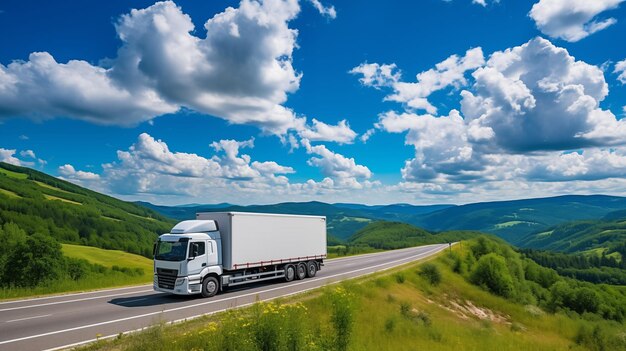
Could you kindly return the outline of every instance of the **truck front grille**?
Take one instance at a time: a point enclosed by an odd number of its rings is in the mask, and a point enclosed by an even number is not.
[[[157,268],[158,286],[160,288],[173,290],[175,285],[176,280],[178,275],[178,270],[159,268]]]

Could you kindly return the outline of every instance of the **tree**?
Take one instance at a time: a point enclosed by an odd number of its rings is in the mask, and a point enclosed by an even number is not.
[[[2,283],[18,286],[33,287],[46,281],[58,278],[61,274],[64,261],[61,249],[61,245],[54,239],[46,235],[36,233],[25,240],[16,244],[14,250],[9,255],[5,267],[3,277],[5,281]]]
[[[474,268],[471,275],[471,281],[475,284],[483,286],[495,294],[506,297],[512,296],[513,288],[513,280],[511,275],[509,272],[504,258],[494,253],[490,253],[484,255],[479,259]]]

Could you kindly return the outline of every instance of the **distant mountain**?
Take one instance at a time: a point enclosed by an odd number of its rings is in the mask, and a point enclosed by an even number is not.
[[[476,230],[497,235],[514,244],[533,233],[538,233],[558,224],[576,220],[599,219],[616,210],[626,209],[626,198],[620,197],[597,195],[585,196],[574,195],[566,196],[508,201],[478,203],[452,207],[424,215],[420,215],[410,218],[407,222],[433,231],[454,230]]]
[[[15,166],[0,162],[0,226],[12,221],[29,234],[38,233],[49,234],[60,242],[93,246],[108,249],[116,249],[151,257],[152,246],[158,235],[169,231],[175,222],[154,211],[133,203],[125,202],[106,195],[95,192],[29,168]]]
[[[366,205],[350,203],[291,202],[268,205],[237,206],[205,205],[183,207],[159,206],[145,203],[141,204],[157,211],[163,215],[181,220],[193,218],[197,212],[228,211],[324,215],[328,217],[328,232],[339,239],[346,240],[353,234],[373,221],[403,222],[437,232],[451,230],[475,230],[497,235],[514,244],[518,241],[530,234],[538,232],[555,225],[575,220],[599,219],[614,211],[626,209],[626,198],[600,195],[584,196],[574,195],[546,198],[477,203],[458,206],[445,204],[424,206],[404,204],[380,205]]]

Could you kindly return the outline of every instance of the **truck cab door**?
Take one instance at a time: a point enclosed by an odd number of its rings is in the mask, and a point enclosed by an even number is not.
[[[200,273],[203,268],[207,266],[207,246],[205,241],[190,241],[187,269],[188,275],[196,275]]]

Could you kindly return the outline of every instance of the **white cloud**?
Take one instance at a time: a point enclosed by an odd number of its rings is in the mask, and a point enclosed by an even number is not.
[[[389,87],[400,80],[401,76],[395,64],[383,64],[381,65],[377,63],[363,63],[358,66],[350,70],[349,73],[363,75],[358,81],[365,86],[372,87],[379,89],[383,87]]]
[[[302,145],[306,148],[307,153],[321,156],[311,158],[306,162],[312,166],[318,167],[324,176],[332,180],[336,186],[358,189],[370,186],[371,182],[367,180],[372,177],[372,172],[365,166],[357,164],[353,158],[348,158],[338,153],[333,152],[329,150],[323,145],[318,145],[312,146],[308,139],[302,139]]]
[[[331,19],[335,19],[337,14],[335,9],[334,6],[324,7],[319,0],[308,0],[316,9],[320,14],[325,16]]]
[[[576,42],[596,32],[604,29],[616,23],[617,19],[611,18],[599,19],[597,16],[603,12],[616,8],[625,0],[541,0],[533,6],[529,15],[535,22],[538,28],[541,32],[554,38],[559,38],[571,42]]]
[[[313,127],[307,127],[299,132],[300,136],[311,141],[331,141],[343,144],[349,144],[353,142],[357,135],[349,126],[346,120],[342,120],[335,126],[326,124],[326,123],[313,119]]]
[[[591,146],[619,145],[626,142],[626,123],[617,120],[610,111],[601,109],[599,105],[608,93],[608,87],[601,68],[576,60],[565,49],[557,47],[545,39],[536,38],[523,45],[492,54],[485,66],[478,69],[472,74],[475,81],[471,89],[463,91],[461,105],[463,114],[468,123],[490,141],[491,147],[498,147],[510,152],[521,152],[545,150],[565,150]]]
[[[626,84],[626,59],[623,60],[616,63],[614,69],[614,73],[618,74],[617,78],[622,84]]]
[[[47,52],[32,53],[27,61],[15,61],[6,66],[0,65],[0,118],[25,117],[40,120],[62,116],[107,125],[135,125],[161,115],[176,112],[183,107],[221,118],[231,123],[254,125],[269,133],[283,135],[289,130],[305,131],[306,118],[296,116],[292,110],[284,106],[288,95],[298,90],[302,74],[297,72],[292,65],[292,55],[296,46],[297,30],[289,28],[288,23],[298,15],[300,8],[297,0],[242,0],[238,8],[230,7],[207,21],[204,25],[206,36],[195,35],[197,31],[191,19],[172,1],[159,2],[145,9],[134,9],[116,22],[115,28],[122,43],[115,58],[103,60],[100,67],[81,60],[59,63]],[[316,0],[312,0],[317,9],[329,16],[335,16],[334,7],[324,7]]]
[[[20,160],[15,157],[14,156],[17,150],[13,149],[8,149],[0,148],[0,162],[3,162],[11,164],[18,166],[22,166],[24,162]]]
[[[68,163],[64,165],[59,167],[57,172],[64,178],[73,181],[93,181],[101,179],[99,175],[91,172],[80,171],[76,171],[74,167]]]
[[[386,97],[385,100],[403,103],[407,108],[417,110],[424,110],[429,113],[433,114],[437,112],[437,108],[430,103],[428,98],[433,92],[441,90],[451,86],[457,89],[467,84],[465,72],[475,69],[485,63],[481,47],[467,50],[464,58],[454,54],[436,65],[434,69],[419,73],[416,77],[416,83],[400,82],[400,73],[396,71],[396,65],[362,64],[352,69],[350,73],[363,75],[359,80],[363,85],[377,88],[386,87],[392,88],[394,92]]]
[[[489,4],[488,3],[487,0],[472,0],[472,3],[475,4],[485,7]],[[493,0],[492,3],[498,3],[501,1],[499,0]]]
[[[376,133],[376,129],[374,128],[369,128],[360,138],[361,142],[366,143],[371,137],[373,135]]]
[[[462,113],[452,109],[447,116],[416,113],[408,106],[404,112],[389,111],[381,114],[374,128],[391,133],[405,133],[405,144],[415,147],[415,156],[407,160],[401,170],[403,181],[386,189],[391,192],[405,194],[419,194],[420,198],[431,196],[438,201],[448,198],[457,201],[490,200],[487,193],[495,193],[512,198],[575,192],[588,193],[610,184],[626,184],[626,122],[617,119],[611,111],[600,109],[600,102],[608,95],[608,86],[600,68],[575,59],[565,49],[557,47],[545,39],[536,38],[523,45],[493,53],[487,61],[473,71],[464,90],[460,93]]]
[[[20,155],[23,157],[35,159],[37,158],[33,150],[22,150],[24,151],[20,151]]]
[[[19,136],[19,139],[22,140],[29,140],[29,137],[25,135],[24,136],[23,134]]]

